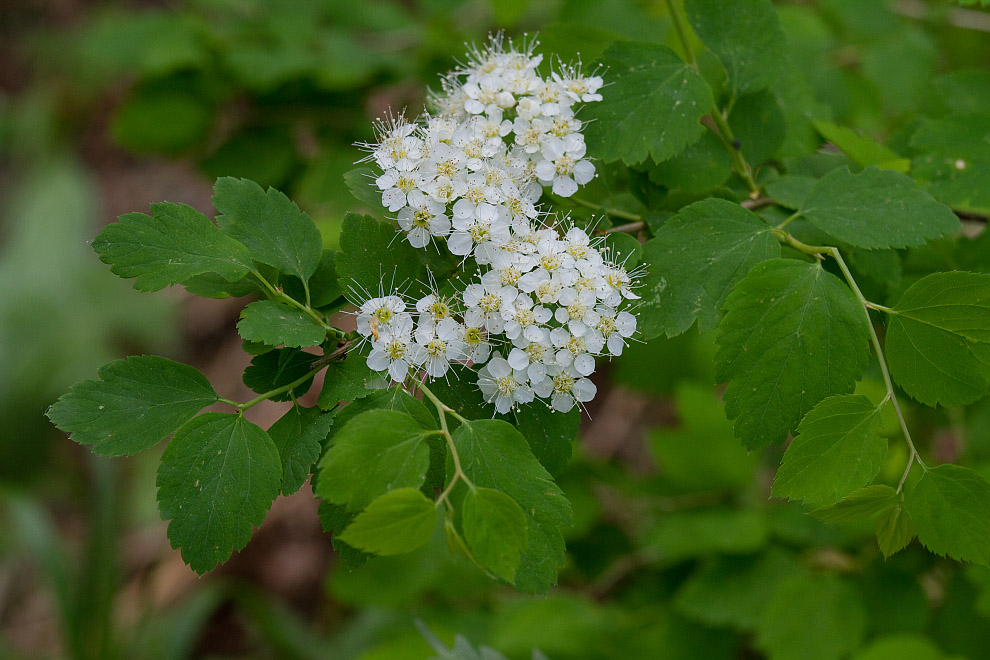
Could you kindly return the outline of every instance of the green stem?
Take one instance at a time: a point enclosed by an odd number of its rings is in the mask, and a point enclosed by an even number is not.
[[[449,483],[434,503],[437,508],[445,501],[449,506],[449,496],[458,480],[463,480],[468,487],[474,490],[475,486],[466,475],[461,466],[460,459],[447,425],[446,414],[450,413],[462,423],[469,423],[466,419],[441,401],[423,382],[419,382],[418,386],[423,395],[431,401],[437,409],[441,427],[440,432],[446,439],[448,448],[450,450],[454,468],[454,474]]]
[[[802,252],[820,259],[826,254],[835,260],[847,283],[862,307],[870,333],[870,340],[876,354],[886,389],[886,398],[891,402],[910,453],[906,467],[897,487],[897,493],[901,492],[911,468],[916,460],[923,469],[927,469],[913,441],[904,416],[895,393],[892,381],[880,342],[869,312],[870,308],[890,310],[866,300],[837,247],[829,246],[810,246],[799,241],[787,232],[779,229],[772,230],[778,240]]]
[[[801,211],[796,211],[777,226],[777,229],[782,229],[785,227],[791,222],[801,216]]]
[[[236,406],[242,412],[261,402],[279,394],[291,391],[311,379],[315,376],[315,370],[310,370],[308,373],[288,384],[264,393],[244,403],[237,403],[224,399],[221,400]]]
[[[600,211],[612,217],[632,221],[642,221],[644,217],[633,213],[605,206],[575,197],[572,197],[568,200],[578,205]]]
[[[685,23],[684,17],[675,5],[674,0],[664,0],[670,14],[679,40],[685,53],[688,64],[697,71],[699,70],[697,62],[687,34],[687,27]]]
[[[736,144],[736,140],[726,119],[717,108],[710,116],[718,129],[718,133],[733,162],[733,166],[736,172],[744,179],[754,198],[760,194],[760,188],[753,178],[753,171],[740,150]]]
[[[295,307],[307,314],[328,331],[333,329],[332,326],[327,325],[324,319],[309,306],[309,292],[308,285],[304,282],[304,288],[307,299],[307,304],[301,303],[274,286],[256,270],[251,272],[267,290],[270,298],[278,299]]]

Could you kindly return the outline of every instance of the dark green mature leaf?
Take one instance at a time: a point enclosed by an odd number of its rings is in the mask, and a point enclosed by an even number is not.
[[[725,303],[725,315],[719,328],[715,378],[729,383],[724,395],[727,416],[735,421],[735,434],[749,450],[783,441],[805,413],[825,397],[850,390],[868,363],[868,328],[863,310],[852,293],[838,278],[824,270],[820,264],[793,260],[777,259],[757,264],[736,287]]]
[[[393,227],[369,217],[350,213],[345,215],[340,238],[340,251],[336,257],[336,266],[339,283],[347,298],[353,302],[361,302],[384,291],[404,290],[408,288],[417,291],[425,275],[417,250],[399,236]]]
[[[331,544],[345,568],[352,571],[367,562],[373,555],[358,549],[340,540],[340,533],[353,521],[357,514],[348,510],[345,506],[336,505],[326,500],[320,502],[318,509],[318,514],[323,532],[332,534]]]
[[[513,498],[501,491],[488,488],[478,487],[467,491],[462,502],[461,520],[465,539],[477,561],[487,570],[497,577],[513,583],[523,553],[527,547],[527,520],[524,512]]]
[[[310,368],[318,356],[293,348],[269,350],[252,358],[251,363],[245,370],[243,376],[243,383],[260,395],[290,384],[311,372],[315,375],[315,371]],[[312,384],[312,380],[308,380],[289,392],[271,396],[270,401],[289,401],[293,396],[298,397],[306,393]]]
[[[959,560],[986,565],[990,564],[990,485],[978,474],[972,470],[951,464],[944,464],[925,470],[915,487],[906,494],[905,505],[913,520],[919,541],[933,553]]]
[[[990,274],[953,271],[928,275],[911,286],[892,309],[886,340],[887,357],[893,379],[912,397],[927,405],[959,406],[971,403],[985,395],[990,387]]]
[[[162,203],[151,205],[152,217],[138,212],[120,216],[119,221],[106,226],[93,242],[93,247],[103,262],[111,265],[111,271],[121,277],[127,278],[136,277],[134,288],[144,291],[155,291],[205,273],[215,273],[229,281],[240,280],[252,270],[253,264],[245,246],[225,235],[206,217],[191,207],[181,204]]]
[[[768,653],[771,658],[811,660],[838,660],[860,647],[866,631],[867,617],[863,602],[853,585],[844,579],[833,575],[806,576],[792,578],[780,586],[763,614],[757,633],[757,645]]]
[[[321,259],[323,248],[321,234],[310,218],[282,193],[272,188],[266,192],[256,183],[247,179],[224,177],[217,180],[214,187],[213,204],[220,214],[216,220],[224,232],[247,246],[253,258],[305,281],[316,271]]]
[[[731,174],[731,159],[719,137],[711,131],[705,131],[698,141],[688,146],[679,154],[650,168],[648,173],[650,181],[669,189],[689,193],[701,193],[709,191],[725,182]]]
[[[781,74],[785,59],[784,54],[785,39],[778,18],[770,0],[736,0],[731,6],[731,17],[725,14],[726,5],[718,0],[685,0],[685,9],[690,23],[701,40],[714,52],[725,67],[728,77],[728,89],[734,98],[745,92],[767,88],[773,84]]]
[[[392,489],[404,487],[418,488],[423,483],[429,464],[430,453],[424,430],[415,419],[403,413],[389,410],[372,410],[363,413],[347,422],[334,436],[334,444],[321,460],[319,479],[315,491],[316,495],[335,504],[346,505],[352,511],[362,510],[374,499]]]
[[[307,408],[295,405],[269,428],[268,433],[277,448],[283,471],[281,485],[281,493],[286,496],[297,492],[302,486],[311,473],[312,467],[319,457],[322,446],[322,441],[326,436],[333,421],[334,413],[326,413],[316,408]]]
[[[722,556],[704,566],[691,575],[675,596],[674,605],[678,611],[696,620],[715,626],[730,626],[744,630],[753,630],[759,624],[763,611],[771,600],[777,587],[786,580],[803,572],[801,566],[791,554],[783,550],[772,547],[755,556]]]
[[[644,246],[645,261],[650,265],[644,281],[640,308],[639,329],[647,339],[663,333],[670,337],[683,333],[698,319],[699,329],[706,332],[717,324],[722,306],[733,287],[755,264],[780,256],[780,247],[769,226],[749,210],[726,200],[711,198],[690,205],[666,222]]]
[[[912,172],[915,177],[928,184],[927,189],[931,194],[944,203],[961,210],[984,214],[990,213],[990,116],[983,107],[978,114],[959,115],[924,123],[913,135],[910,142],[911,146],[922,153],[912,160]]]
[[[326,306],[338,299],[343,293],[337,278],[335,263],[336,251],[325,249],[322,254],[319,266],[310,279],[309,284],[311,295],[311,305],[315,308]]]
[[[372,501],[365,510],[358,514],[339,536],[341,541],[361,550],[384,556],[410,552],[424,545],[431,537],[437,521],[437,512],[433,502],[415,488],[399,488],[389,491]]]
[[[243,339],[275,346],[283,345],[291,347],[316,346],[323,342],[327,330],[313,318],[301,310],[284,303],[268,300],[252,302],[241,311],[241,319],[237,325],[238,332]]]
[[[543,406],[521,406],[515,412],[516,427],[526,439],[533,454],[552,476],[556,477],[563,471],[571,457],[573,443],[577,436],[580,419],[580,413],[576,408],[566,413],[555,411]]]
[[[515,575],[515,588],[528,593],[544,593],[556,580],[557,569],[564,563],[564,542],[560,528],[571,524],[572,514],[570,505],[559,488],[532,454],[523,436],[508,423],[498,420],[482,420],[463,424],[452,434],[463,470],[474,485],[503,491],[520,505],[526,513],[528,542]],[[460,487],[454,493],[463,497],[466,488]]]
[[[615,42],[607,49],[600,60],[609,70],[610,86],[604,100],[588,107],[586,135],[589,151],[605,162],[620,160],[630,165],[642,162],[648,157],[659,163],[683,151],[685,147],[697,141],[705,130],[698,120],[713,109],[714,103],[711,90],[705,81],[672,51],[662,45],[634,42]]]
[[[236,414],[204,413],[180,428],[163,454],[157,477],[159,509],[163,520],[169,520],[168,535],[173,548],[179,548],[183,558],[193,570],[202,573],[229,558],[233,550],[244,548],[251,536],[252,526],[260,526],[271,503],[279,493],[282,470],[276,446],[263,430]]]
[[[853,174],[846,168],[834,169],[817,182],[800,208],[801,215],[821,230],[850,245],[867,249],[912,247],[921,245],[927,241],[959,230],[959,220],[949,208],[936,201],[927,193],[917,188],[911,178],[897,172],[869,167],[859,174]]]
[[[370,382],[381,379],[380,375],[368,368],[365,357],[355,350],[351,350],[343,360],[335,361],[328,364],[325,374],[323,387],[320,394],[318,404],[321,408],[329,409],[335,406],[341,401],[353,401],[371,394],[376,391],[365,386]]]
[[[898,502],[898,493],[889,486],[881,484],[874,484],[855,491],[834,504],[810,511],[809,514],[820,521],[830,524],[843,524],[881,513],[896,506]]]
[[[793,175],[786,175],[767,184],[766,191],[777,203],[788,208],[797,209],[801,207],[818,181],[813,176]]]
[[[774,496],[813,502],[833,503],[873,480],[880,470],[888,441],[878,435],[881,426],[880,409],[863,395],[837,395],[825,399],[816,405],[800,422],[796,436],[786,450],[773,485]]]
[[[774,94],[765,90],[746,94],[738,99],[733,105],[728,120],[730,127],[735,138],[739,143],[739,147],[748,162],[754,166],[758,166],[773,156],[784,142],[786,135],[786,120],[780,105]]]
[[[915,528],[911,517],[902,504],[898,503],[893,507],[881,513],[877,520],[876,531],[878,546],[886,559],[906,547],[915,534]]]
[[[130,455],[150,448],[175,431],[205,407],[217,401],[218,397],[206,377],[193,367],[158,356],[133,356],[103,365],[98,372],[99,380],[88,380],[77,383],[48,410],[47,415],[58,428],[69,433],[72,440],[84,445],[91,445],[95,453],[111,456]]]
[[[824,138],[840,149],[853,162],[863,166],[874,166],[880,169],[886,169],[906,174],[911,166],[908,159],[899,157],[894,151],[870,138],[862,136],[851,129],[824,121],[813,122],[818,133]]]
[[[359,167],[346,172],[343,177],[346,186],[355,199],[367,206],[369,210],[377,211],[383,208],[381,193],[375,184],[376,175],[370,167]]]

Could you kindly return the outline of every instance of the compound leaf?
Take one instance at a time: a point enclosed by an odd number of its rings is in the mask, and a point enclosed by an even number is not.
[[[644,245],[644,253],[649,269],[644,281],[639,323],[640,330],[647,339],[662,334],[670,337],[686,332],[697,319],[699,330],[705,331],[717,326],[721,308],[731,289],[755,264],[780,256],[780,247],[769,226],[749,210],[726,200],[712,198],[691,204],[661,226],[654,237]]]
[[[240,280],[252,270],[253,264],[245,246],[225,234],[205,216],[193,208],[183,204],[160,203],[151,205],[152,215],[133,213],[122,215],[117,222],[107,225],[93,241],[93,247],[103,262],[111,265],[111,271],[120,277],[135,278],[134,288],[144,291],[156,291],[206,273],[213,273],[230,282]]]
[[[813,502],[832,503],[873,480],[880,469],[887,442],[878,433],[881,425],[879,408],[863,395],[837,395],[825,399],[815,406],[800,422],[796,436],[786,450],[773,485],[773,495]]]
[[[905,505],[910,513],[920,542],[933,553],[959,560],[986,565],[990,562],[990,485],[978,474],[972,470],[952,464],[944,464],[926,470],[912,490],[906,494]]]
[[[800,208],[801,215],[818,228],[841,241],[853,246],[868,249],[904,248],[922,245],[927,241],[959,230],[960,221],[949,208],[933,199],[927,192],[917,188],[912,178],[897,172],[868,167],[859,174],[853,174],[845,167],[830,171],[815,184]]]
[[[279,492],[282,470],[277,449],[265,431],[236,414],[204,413],[180,428],[163,454],[157,477],[159,509],[163,520],[169,520],[168,535],[173,548],[180,548],[183,559],[198,573],[203,573],[229,558],[233,550],[239,550],[247,544],[254,526],[260,525],[270,505]]]
[[[705,129],[698,120],[713,109],[714,102],[710,86],[669,48],[656,44],[633,42],[615,42],[602,54],[601,63],[610,70],[610,85],[603,101],[587,107],[589,122],[586,129],[586,137],[590,152],[607,163],[620,160],[629,165],[640,163],[650,157],[658,163],[678,154],[699,139]]]
[[[886,341],[887,357],[892,377],[910,396],[927,405],[959,406],[971,403],[985,395],[990,387],[990,274],[952,271],[930,274],[913,284],[894,307],[890,316]]]
[[[254,259],[305,281],[315,272],[321,260],[323,247],[321,234],[310,218],[282,193],[270,187],[266,192],[253,180],[224,177],[217,180],[214,187],[213,204],[220,213],[217,220],[223,231],[245,245]]]
[[[849,391],[866,366],[868,359],[868,328],[863,310],[852,293],[838,278],[824,270],[819,264],[787,259],[775,259],[758,264],[737,285],[726,301],[725,312],[717,337],[716,378],[729,383],[724,395],[727,418],[735,420],[735,434],[749,450],[783,441],[805,413],[827,396]]]
[[[69,433],[72,440],[84,445],[90,445],[95,453],[111,456],[131,455],[150,448],[175,431],[205,407],[217,401],[218,396],[204,375],[193,367],[158,356],[133,356],[103,365],[98,372],[99,380],[88,380],[77,383],[49,409],[47,415],[58,428]]]
[[[380,555],[392,555],[410,552],[422,546],[429,540],[436,525],[437,515],[434,503],[416,488],[400,488],[390,491],[373,500],[338,536],[339,540],[355,548]]]

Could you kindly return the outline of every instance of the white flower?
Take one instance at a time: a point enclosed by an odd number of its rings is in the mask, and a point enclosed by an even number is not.
[[[508,339],[514,340],[519,336],[524,334],[529,341],[538,341],[546,334],[546,330],[541,327],[554,316],[550,310],[542,306],[535,306],[532,299],[529,295],[521,294],[501,311],[502,317],[505,321],[504,331]]]
[[[400,211],[397,218],[399,226],[406,232],[407,239],[413,247],[420,248],[424,247],[429,243],[432,236],[440,237],[445,236],[450,232],[450,219],[444,214],[445,206],[429,197],[421,191],[415,190],[408,194],[408,201],[409,205]]]
[[[505,322],[502,311],[518,296],[518,290],[510,286],[500,287],[472,284],[466,287],[463,293],[463,300],[467,308],[464,315],[464,320],[467,325],[484,327],[491,332],[496,333],[502,332]]]
[[[468,199],[463,199],[456,202],[453,209],[454,215],[453,224],[454,230],[448,239],[448,249],[454,254],[460,256],[470,255],[476,246],[497,240],[508,240],[510,235],[508,222],[503,211],[488,203],[472,204]],[[485,263],[480,259],[476,258],[479,263]]]
[[[463,354],[461,358],[465,363],[482,364],[488,360],[492,349],[492,345],[488,340],[488,335],[486,331],[483,327],[467,325],[461,325],[462,333],[461,339]]]
[[[551,399],[551,404],[554,409],[561,412],[568,412],[577,403],[582,403],[592,400],[597,392],[596,386],[589,380],[583,377],[571,367],[549,366],[546,375],[540,383],[534,384],[533,389],[537,396]]]
[[[551,341],[558,350],[555,357],[556,364],[563,366],[571,366],[582,376],[590,375],[594,370],[595,364],[593,355],[599,353],[603,347],[601,338],[592,333],[584,335],[576,335],[563,328],[556,328],[550,332]]]
[[[597,299],[595,292],[589,290],[579,291],[569,287],[562,290],[559,300],[560,307],[555,310],[554,317],[557,322],[566,325],[572,334],[579,336],[584,335],[588,330],[589,326],[596,326],[599,321],[599,315],[595,307]]]
[[[536,165],[536,175],[542,184],[551,185],[553,193],[567,198],[577,192],[579,185],[583,185],[591,181],[595,175],[594,165],[584,158],[586,147],[581,135],[572,133],[562,138],[556,138],[545,143],[542,149],[543,160]]]
[[[514,370],[505,359],[498,355],[491,358],[487,364],[478,371],[478,385],[486,401],[494,404],[498,413],[508,413],[516,404],[532,402],[534,396],[533,391],[527,383],[527,376],[525,372]]]
[[[601,337],[611,355],[620,356],[626,344],[625,339],[630,337],[636,332],[637,320],[635,316],[625,311],[616,313],[614,309],[603,305],[599,305],[595,307],[599,318],[592,331]]]
[[[391,212],[398,211],[407,204],[407,195],[424,184],[424,179],[410,168],[401,170],[396,167],[385,171],[381,176],[376,179],[376,185],[382,192],[382,205]]]
[[[618,307],[624,299],[640,299],[632,290],[633,280],[624,267],[616,265],[605,265],[596,280],[596,285],[598,292],[598,298],[605,304],[611,307]]]
[[[419,326],[415,334],[415,340],[418,347],[417,354],[424,369],[431,378],[438,378],[444,376],[449,368],[451,360],[456,360],[461,358],[463,354],[463,346],[461,340],[462,330],[461,325],[452,319],[444,318],[435,325]]]
[[[391,379],[397,382],[403,382],[408,375],[410,369],[421,364],[423,357],[420,348],[411,342],[409,328],[402,331],[382,337],[382,341],[374,343],[372,350],[367,359],[367,364],[370,369],[380,372],[386,371]]]
[[[385,333],[396,334],[404,332],[410,332],[412,328],[412,317],[406,310],[405,302],[399,296],[392,295],[370,299],[361,305],[356,321],[356,328],[358,333],[365,337],[370,337],[377,342],[380,334]]]
[[[435,325],[442,320],[452,318],[453,314],[452,304],[453,300],[435,293],[431,293],[418,300],[415,305],[418,315],[419,313],[418,322],[420,326],[430,326]]]

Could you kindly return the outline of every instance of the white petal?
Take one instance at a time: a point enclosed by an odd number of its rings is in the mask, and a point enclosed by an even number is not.
[[[580,375],[587,376],[594,372],[595,364],[594,358],[590,355],[585,353],[579,355],[574,359],[573,364],[574,367]]]

